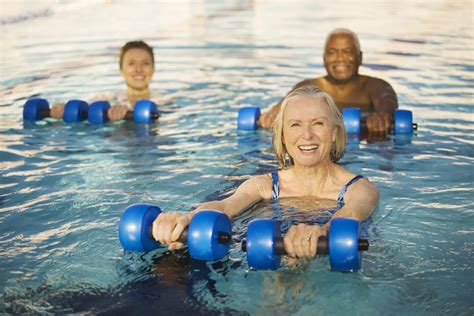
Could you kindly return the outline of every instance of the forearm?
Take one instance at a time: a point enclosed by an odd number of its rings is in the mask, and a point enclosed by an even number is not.
[[[231,219],[237,215],[243,210],[235,204],[227,203],[225,199],[221,201],[212,201],[203,203],[200,205],[194,210],[189,213],[190,217],[194,216],[197,212],[204,210],[213,210],[220,211],[226,214]]]
[[[365,208],[367,207],[357,209],[344,207],[336,212],[332,217],[332,218],[343,217],[352,218],[356,219],[360,221],[363,221],[370,217],[373,211],[373,208]]]
[[[375,94],[374,99],[374,103],[376,112],[386,112],[391,114],[395,113],[394,112],[398,107],[398,102],[396,94],[392,87],[389,84]]]

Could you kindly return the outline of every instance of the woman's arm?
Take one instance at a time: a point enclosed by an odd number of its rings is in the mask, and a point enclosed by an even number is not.
[[[362,179],[349,187],[344,197],[345,205],[334,214],[332,218],[341,217],[347,217],[354,218],[360,221],[366,220],[372,213],[378,202],[379,196],[379,192],[376,186],[366,179]],[[317,242],[320,236],[327,235],[330,223],[329,221],[327,224],[321,227],[317,225],[300,224],[291,226],[284,238],[285,249],[288,254],[288,264],[291,265],[297,262],[297,258],[310,258],[315,256],[316,252]]]
[[[271,178],[267,175],[260,175],[249,179],[242,183],[236,191],[231,196],[219,201],[212,201],[203,203],[193,211],[186,214],[175,212],[162,213],[153,223],[152,233],[154,238],[161,243],[169,245],[169,250],[182,248],[184,245],[177,241],[182,233],[189,224],[193,216],[198,212],[202,210],[209,209],[220,211],[226,214],[231,219],[255,203],[271,195]]]
[[[332,218],[343,217],[348,217],[356,219],[360,221],[364,221],[371,215],[377,204],[379,199],[379,191],[377,187],[367,179],[362,179],[350,186],[344,196],[345,205],[334,214]]]

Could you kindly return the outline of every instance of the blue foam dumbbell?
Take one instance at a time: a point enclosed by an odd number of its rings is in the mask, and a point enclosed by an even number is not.
[[[406,110],[396,109],[394,115],[394,133],[397,134],[409,134],[413,133],[413,129],[417,129],[417,124],[413,122],[413,116],[411,111]]]
[[[109,110],[111,106],[110,105],[108,101],[96,101],[92,103],[91,104],[89,108],[88,119],[90,123],[95,124],[102,124],[108,121],[107,111]]]
[[[64,107],[64,111],[63,120],[68,123],[73,123],[82,121],[87,120],[89,107],[87,103],[81,100],[71,100],[66,103]]]
[[[23,119],[29,121],[36,121],[44,119],[42,118],[50,117],[50,110],[48,101],[46,99],[38,98],[30,98],[25,104],[23,110]]]
[[[348,218],[337,218],[332,220],[328,236],[322,236],[318,239],[317,246],[317,254],[329,254],[331,270],[336,271],[348,272],[360,270],[361,265],[362,251],[368,250],[369,242],[364,239],[359,239],[360,229],[359,221]],[[272,270],[277,269],[280,265],[280,256],[286,254],[281,233],[279,222],[271,219],[256,219],[249,223],[247,234],[247,238],[242,244],[242,248],[247,254],[247,259],[250,267],[259,270]]]
[[[183,243],[187,243],[190,254],[192,258],[200,260],[216,260],[222,258],[229,252],[231,236],[231,222],[227,215],[221,212],[212,210],[204,210],[195,214],[192,219],[187,230],[185,230],[178,240]],[[119,228],[119,239],[122,246],[125,250],[140,251],[149,251],[158,248],[161,244],[153,239],[151,230],[153,221],[161,214],[161,209],[157,206],[146,204],[134,204],[125,209],[120,219]]]
[[[238,115],[238,129],[243,130],[256,130],[258,127],[257,123],[261,114],[260,108],[258,107],[244,107],[239,110]]]
[[[361,123],[361,113],[359,108],[345,108],[342,113],[344,124],[346,129],[346,133],[351,134],[359,134],[360,132],[361,126],[360,121]]]
[[[394,120],[393,133],[398,134],[409,134],[413,133],[413,130],[417,128],[417,124],[413,122],[412,111],[397,109],[394,114]],[[361,130],[361,112],[359,108],[347,108],[342,110],[342,114],[347,134],[359,134]]]
[[[25,104],[23,111],[23,119],[30,121],[36,121],[50,116],[50,110],[48,101],[44,99],[40,98],[30,98]],[[65,104],[64,109],[64,115],[63,117],[64,121],[69,123],[81,121],[87,119],[88,109],[88,105],[86,102],[79,100],[70,100]]]
[[[152,123],[154,121],[159,117],[159,113],[157,105],[153,101],[147,100],[139,100],[135,105],[134,111],[128,111],[124,119],[127,120],[133,120],[135,123],[142,124]],[[95,101],[90,105],[89,112],[89,121],[93,124],[102,124],[108,121],[107,111],[111,108],[110,104],[106,101]]]
[[[148,124],[154,122],[159,116],[159,112],[156,104],[152,101],[143,99],[136,102],[133,113],[133,118],[135,123],[140,124]]]

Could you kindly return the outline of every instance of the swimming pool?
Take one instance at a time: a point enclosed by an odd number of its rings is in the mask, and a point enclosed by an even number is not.
[[[179,4],[141,2],[131,7],[126,1],[89,1],[77,3],[70,1],[46,1],[33,7],[19,5],[3,13],[1,26],[0,199],[0,311],[8,313],[179,314],[294,314],[298,315],[359,314],[432,314],[473,315],[474,309],[472,202],[473,154],[473,72],[472,3],[468,1],[396,1],[362,6],[359,2],[333,1],[329,4],[303,0],[291,5],[285,2],[235,1],[190,1]],[[360,72],[386,78],[396,89],[401,107],[413,111],[420,130],[409,142],[352,143],[341,163],[354,172],[364,174],[381,188],[381,202],[366,232],[371,243],[360,272],[351,274],[329,272],[328,258],[318,258],[293,269],[283,268],[275,272],[250,271],[238,246],[233,246],[230,256],[213,264],[191,261],[185,250],[173,256],[159,250],[145,254],[123,253],[116,233],[121,212],[132,203],[145,202],[157,204],[165,211],[187,211],[200,202],[225,195],[251,174],[273,171],[277,165],[271,149],[270,131],[244,132],[236,131],[236,114],[239,107],[256,105],[264,108],[281,98],[298,80],[324,74],[321,55],[325,34],[342,25],[359,33],[365,62]],[[123,122],[96,127],[85,124],[68,125],[51,121],[25,127],[20,116],[25,99],[36,94],[53,101],[90,97],[99,93],[124,89],[117,73],[116,51],[126,41],[141,37],[154,46],[157,61],[153,89],[177,97],[176,102],[161,109],[165,112],[159,122],[146,128]],[[245,212],[234,224],[235,239],[242,238],[251,215]],[[254,206],[252,215],[265,216],[271,207],[264,203]]]

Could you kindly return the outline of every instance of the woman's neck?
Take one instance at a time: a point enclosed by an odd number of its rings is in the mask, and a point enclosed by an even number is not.
[[[332,179],[335,173],[336,165],[330,161],[326,161],[316,165],[318,166],[307,167],[299,165],[294,165],[292,169],[295,179],[302,186],[300,186],[304,191],[305,195],[311,195],[315,193],[314,190],[320,191],[324,187],[326,183]]]
[[[127,92],[127,96],[130,102],[130,103],[134,105],[138,100],[143,99],[150,99],[151,95],[151,92],[149,88],[147,88],[139,90],[128,87]]]

